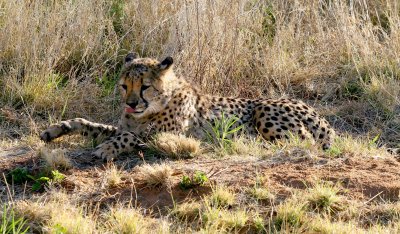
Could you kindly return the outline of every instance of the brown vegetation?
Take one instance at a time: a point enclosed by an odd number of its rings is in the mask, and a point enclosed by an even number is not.
[[[250,0],[210,1],[200,0],[150,1],[137,0],[87,1],[0,1],[0,218],[12,214],[6,210],[14,210],[17,217],[24,217],[31,231],[73,233],[174,232],[289,232],[350,233],[354,232],[393,233],[400,232],[399,212],[400,166],[395,154],[388,153],[400,148],[400,6],[397,0],[345,1],[317,0],[308,1]],[[114,125],[120,116],[119,97],[115,87],[122,59],[128,51],[137,51],[140,55],[158,58],[173,56],[178,73],[200,87],[206,93],[245,97],[275,97],[288,96],[302,99],[314,106],[323,114],[340,134],[332,148],[326,152],[296,138],[271,144],[241,137],[232,142],[231,149],[227,150],[188,138],[166,134],[156,137],[150,146],[153,150],[120,156],[112,166],[91,158],[88,152],[96,143],[77,137],[65,137],[45,147],[36,136],[47,124],[73,117],[81,117]],[[203,172],[210,181],[186,190],[180,185],[187,174],[190,179],[198,171]],[[61,170],[66,179],[55,178],[54,170]],[[25,172],[33,178],[24,178]]]

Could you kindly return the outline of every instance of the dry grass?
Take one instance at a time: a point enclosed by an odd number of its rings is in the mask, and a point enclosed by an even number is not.
[[[208,197],[200,201],[189,201],[176,205],[166,213],[157,210],[158,214],[154,214],[151,209],[133,208],[131,204],[118,203],[114,205],[108,205],[106,209],[91,209],[86,199],[82,199],[76,194],[69,194],[55,190],[51,190],[41,195],[18,201],[13,206],[17,214],[26,218],[32,231],[47,232],[79,233],[83,231],[87,233],[144,233],[152,232],[163,233],[181,233],[187,231],[205,233],[239,233],[249,231],[291,233],[295,232],[342,233],[351,233],[355,230],[359,233],[396,233],[398,229],[399,208],[398,203],[377,204],[373,206],[359,205],[353,217],[343,215],[339,211],[334,217],[315,209],[308,209],[311,204],[321,204],[321,197],[325,197],[326,192],[318,192],[330,189],[329,194],[339,192],[334,187],[321,182],[313,187],[305,190],[296,191],[279,204],[272,201],[270,205],[262,204],[253,204],[243,196],[239,199],[235,199],[235,206],[229,205],[217,205]],[[223,201],[221,194],[225,194],[228,189],[224,188],[219,193],[218,199]],[[346,206],[342,206],[344,211],[350,208]],[[157,188],[154,192],[158,192]]]
[[[110,164],[106,169],[104,177],[105,181],[105,185],[108,187],[115,187],[117,186],[122,182],[123,172],[120,168],[119,170],[116,165],[112,164]]]
[[[142,181],[148,186],[153,187],[164,186],[168,187],[171,185],[172,175],[174,171],[171,167],[171,166],[166,163],[162,163],[160,164],[155,164],[151,165],[149,164],[145,164],[141,166],[137,169],[141,180]]]
[[[244,227],[249,219],[248,213],[244,210],[228,211],[224,209],[219,208],[210,206],[207,206],[202,214],[202,219],[205,230],[217,230],[220,232],[225,230],[233,232],[237,232]]]
[[[349,157],[354,155],[366,157],[391,157],[381,145],[395,148],[400,146],[399,108],[400,104],[400,6],[397,0],[309,1],[252,1],[248,0],[210,1],[205,0],[191,1],[178,0],[174,2],[134,0],[129,2],[120,0],[104,1],[12,1],[0,0],[0,148],[9,148],[24,144],[36,149],[41,146],[36,136],[44,126],[70,117],[80,117],[107,123],[116,123],[120,112],[115,86],[122,59],[128,51],[137,51],[140,55],[161,58],[168,55],[173,55],[177,72],[203,89],[205,93],[245,97],[297,97],[328,111],[322,112],[339,132],[348,131],[355,137],[342,136],[337,138],[331,150],[326,153],[315,147],[311,142],[292,139],[264,146],[258,142],[240,139],[233,143],[234,152],[241,155],[288,157],[295,157],[306,160],[320,156]],[[149,230],[163,232],[183,231],[187,224],[176,220],[171,224],[128,206],[97,210],[70,194],[45,191],[41,199],[29,193],[25,199],[18,197],[15,210],[27,216],[37,232],[61,232],[76,233],[79,225],[81,233],[98,233]],[[277,213],[269,214],[270,207],[254,208],[265,212],[256,219],[260,230],[271,224],[268,231],[340,233],[352,232],[393,233],[399,232],[398,211],[393,207],[374,209],[368,204],[355,208],[354,214],[366,214],[377,213],[386,218],[388,223],[372,216],[369,228],[364,226],[365,220],[356,216],[344,216],[345,211],[337,212],[338,220],[333,220],[314,209],[306,210],[306,202],[293,195],[280,204],[271,204]],[[206,224],[198,229],[189,225],[194,231],[208,233],[238,231],[251,220],[247,211],[247,203],[242,204],[236,193],[218,185],[202,205],[208,220],[216,220],[217,225]],[[182,158],[198,156],[200,142],[191,139],[165,134],[158,137],[153,143],[153,148],[170,158]],[[138,178],[148,186],[171,186],[173,168],[167,164],[146,164],[137,168]],[[100,202],[115,195],[104,194],[89,186],[84,186],[90,176],[88,171],[86,175],[72,182],[74,192],[79,191],[84,198],[95,196]],[[41,156],[53,168],[71,168],[71,163],[62,151],[43,148]],[[305,193],[314,204],[321,204],[321,198],[339,202],[335,188],[313,188]],[[106,185],[119,187],[121,176],[117,169],[109,168],[105,175]],[[254,197],[266,197],[268,192],[260,188],[254,191]],[[140,223],[144,229],[135,229],[132,222]],[[366,207],[373,209],[370,213],[365,211]],[[168,224],[177,229],[170,231]],[[108,223],[108,230],[102,223]],[[185,217],[195,213],[189,212]]]
[[[263,139],[249,139],[248,137],[240,136],[232,141],[232,149],[233,153],[237,154],[243,157],[246,156],[250,155],[251,156],[264,157],[264,158],[271,155],[271,151],[266,148],[266,145]]]
[[[62,169],[66,170],[72,168],[72,163],[71,161],[66,154],[66,150],[61,149],[57,149],[51,150],[47,148],[43,147],[39,152],[40,157],[45,161],[45,163],[53,169]]]
[[[298,229],[301,230],[303,225],[305,224],[307,219],[305,209],[305,203],[300,200],[295,196],[290,199],[288,199],[278,206],[276,212],[276,216],[274,219],[274,224],[273,229],[280,230],[294,230]]]
[[[140,210],[128,206],[122,207],[120,206],[112,208],[108,211],[104,211],[100,215],[94,211],[86,210],[74,203],[80,199],[61,192],[55,192],[46,198],[42,197],[35,200],[37,201],[21,201],[15,204],[15,208],[17,212],[25,217],[29,222],[30,227],[39,232],[54,233],[108,233],[111,231],[114,233],[148,233],[152,231],[159,233],[169,233],[168,225],[162,220],[157,220],[147,216],[143,216]],[[95,220],[94,215],[99,215]],[[95,221],[100,218],[100,222]]]
[[[363,233],[361,232],[363,231],[359,229],[355,223],[351,222],[333,222],[328,219],[318,218],[314,220],[309,224],[311,231],[323,234],[335,233],[340,234]]]
[[[232,0],[228,2],[211,2],[203,0],[191,2],[179,0],[175,4],[138,0],[127,2],[117,0],[100,2],[92,0],[81,2],[11,2],[2,0],[0,14],[0,86],[2,90],[0,101],[5,107],[23,111],[23,121],[14,120],[22,123],[22,131],[37,134],[42,124],[41,117],[54,121],[77,116],[100,120],[116,119],[118,114],[114,89],[115,79],[119,71],[122,57],[128,51],[134,50],[145,56],[163,57],[170,54],[175,58],[177,70],[198,85],[206,92],[227,95],[253,97],[261,95],[271,97],[286,95],[305,98],[317,96],[329,101],[355,99],[377,110],[377,115],[367,117],[372,121],[382,121],[384,126],[394,130],[383,132],[386,138],[392,140],[399,136],[392,120],[398,115],[400,90],[399,79],[400,73],[398,56],[400,52],[399,33],[400,17],[396,0],[351,1],[351,3],[326,1],[301,1],[297,2]],[[9,118],[5,114],[0,120]]]
[[[218,186],[214,188],[211,194],[206,198],[210,203],[211,206],[216,207],[230,207],[234,205],[236,201],[236,195],[232,190],[225,186]]]
[[[137,210],[133,208],[113,208],[109,213],[106,224],[106,229],[111,231],[114,233],[136,233],[134,234],[147,233],[157,231],[157,229],[162,228],[162,223],[160,223],[156,220],[149,217],[145,217]],[[161,233],[167,233],[169,229],[163,229]]]
[[[398,201],[396,202],[384,202],[372,205],[369,209],[365,209],[361,215],[359,215],[363,217],[365,223],[371,226],[373,226],[377,224],[380,225],[387,226],[394,223],[395,225],[400,219],[400,202]]]
[[[199,154],[201,150],[200,147],[201,142],[197,139],[186,137],[182,135],[178,135],[170,133],[160,133],[155,136],[153,140],[149,144],[150,148],[155,151],[169,158],[176,159],[181,159],[192,158]]]
[[[352,137],[347,135],[348,136],[337,137],[334,142],[331,148],[327,153],[333,156],[344,155],[358,155],[377,158],[391,157],[386,148],[384,147],[378,147],[377,142],[374,142],[375,135],[372,139],[361,139]]]
[[[316,182],[312,187],[308,189],[308,192],[305,197],[308,203],[309,207],[323,213],[325,212],[329,214],[337,212],[338,210],[342,210],[345,202],[342,196],[338,194],[341,190],[340,185],[322,181],[320,182]]]
[[[257,200],[263,201],[268,200],[274,200],[275,198],[275,197],[267,188],[263,187],[259,187],[255,186],[255,187],[249,189],[248,192],[251,196]]]
[[[25,216],[28,220],[32,222],[31,227],[36,230],[40,230],[45,232],[56,233],[62,232],[63,233],[92,233],[96,232],[96,222],[90,214],[86,215],[83,208],[75,205],[76,198],[73,198],[66,194],[61,192],[53,192],[47,199],[43,198],[40,198],[35,201],[22,201],[16,204],[16,209],[18,213]]]
[[[192,221],[197,218],[199,218],[202,207],[202,204],[198,202],[192,201],[188,202],[176,205],[171,211],[171,215],[175,216],[176,217],[181,220]]]

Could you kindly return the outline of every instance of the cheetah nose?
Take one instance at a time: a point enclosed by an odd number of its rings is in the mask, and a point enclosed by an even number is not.
[[[127,105],[133,109],[135,109],[138,104],[138,101],[133,101],[135,102],[126,103]]]

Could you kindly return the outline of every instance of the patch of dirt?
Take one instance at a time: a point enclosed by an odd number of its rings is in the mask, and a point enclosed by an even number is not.
[[[186,199],[199,199],[212,191],[212,183],[225,184],[238,191],[242,191],[247,187],[253,186],[257,176],[264,176],[271,191],[281,200],[289,196],[294,189],[303,189],[318,180],[326,180],[341,183],[345,190],[346,195],[353,199],[365,201],[378,197],[388,200],[395,201],[399,200],[400,182],[400,163],[394,158],[379,158],[357,157],[336,158],[332,159],[326,158],[293,158],[295,157],[261,159],[253,157],[228,157],[220,159],[200,158],[181,161],[170,161],[172,167],[175,171],[173,175],[171,187],[151,188],[144,185],[134,168],[143,162],[136,157],[123,156],[114,163],[122,168],[124,175],[123,182],[116,187],[108,188],[104,184],[104,177],[106,166],[99,160],[93,160],[88,152],[79,153],[75,152],[70,155],[74,163],[74,168],[63,172],[68,178],[60,185],[69,193],[78,194],[82,202],[86,203],[91,202],[101,207],[114,203],[129,203],[138,205],[142,207],[160,211],[167,207],[173,207],[174,202],[178,203]],[[3,157],[0,165],[1,171],[6,172],[17,167],[24,167],[33,169],[32,165],[36,164],[40,160],[33,156],[35,152],[27,151],[25,155],[19,155],[12,159]],[[209,185],[187,190],[183,190],[178,186],[183,174],[191,175],[196,171],[204,171],[210,179]],[[146,163],[153,163],[160,160],[156,158],[146,158]]]
[[[5,150],[0,150],[0,175],[4,172],[8,172],[8,171],[18,167],[25,167],[34,168],[38,167],[38,160],[36,156],[37,154],[32,150],[27,147],[15,147]]]

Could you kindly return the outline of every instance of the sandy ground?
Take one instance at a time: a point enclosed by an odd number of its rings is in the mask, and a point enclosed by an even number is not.
[[[399,201],[400,181],[400,159],[395,157],[365,157],[348,155],[344,157],[330,158],[308,155],[306,151],[294,153],[289,156],[285,154],[279,154],[273,157],[265,159],[254,157],[241,157],[237,156],[214,159],[202,156],[197,158],[188,160],[168,161],[174,170],[172,182],[170,187],[150,188],[146,186],[138,175],[136,166],[142,164],[143,160],[133,154],[119,157],[114,163],[121,168],[124,175],[122,183],[115,187],[111,188],[104,186],[104,176],[107,166],[100,160],[94,160],[90,155],[90,150],[79,150],[67,153],[74,163],[73,168],[63,172],[67,177],[60,186],[72,194],[78,194],[82,202],[91,202],[97,206],[103,206],[114,203],[133,203],[138,206],[155,210],[163,210],[167,207],[171,208],[175,202],[179,202],[189,199],[200,199],[211,191],[214,184],[225,184],[237,191],[253,185],[256,178],[262,176],[266,179],[269,189],[275,194],[278,200],[283,200],[292,193],[293,189],[303,189],[319,180],[338,182],[342,185],[347,196],[353,200],[370,201],[378,198],[390,201]],[[27,148],[13,148],[0,153],[0,171],[6,173],[16,167],[24,167],[33,173],[40,170],[40,159],[35,152]],[[179,184],[183,174],[192,175],[196,171],[204,171],[210,179],[209,185],[188,190],[180,189]],[[8,185],[15,197],[28,197],[33,194],[28,188],[32,185],[28,183],[23,185]],[[154,157],[144,157],[145,162],[151,164],[162,160]],[[0,182],[3,196],[7,196],[8,192],[4,182]]]

